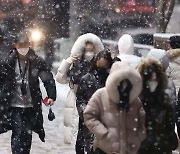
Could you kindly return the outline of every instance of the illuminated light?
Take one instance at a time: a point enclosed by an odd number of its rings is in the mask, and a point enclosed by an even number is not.
[[[32,31],[32,36],[31,34],[32,40],[37,42],[41,40],[42,36],[41,32],[39,30],[36,30]]]
[[[121,11],[120,8],[116,7],[118,8],[115,8],[115,12],[118,13],[122,12]]]
[[[23,0],[24,3],[28,3],[32,0]]]

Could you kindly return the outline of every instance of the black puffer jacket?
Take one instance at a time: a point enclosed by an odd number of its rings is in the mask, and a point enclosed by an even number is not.
[[[32,98],[35,111],[34,123],[34,127],[33,129],[35,132],[39,134],[40,139],[44,142],[45,134],[43,127],[42,105],[42,95],[40,90],[39,81],[39,76],[42,81],[44,85],[47,92],[48,97],[53,99],[55,102],[56,98],[56,88],[54,79],[52,74],[48,68],[44,60],[36,55],[32,49],[30,49],[29,52],[29,81],[31,96]],[[2,74],[3,72],[3,76],[1,76],[1,82],[0,101],[0,105],[3,106],[3,114],[0,114],[0,121],[2,121],[2,123],[0,126],[0,133],[3,133],[11,129],[11,123],[9,105],[11,102],[13,95],[13,91],[16,87],[15,81],[16,83],[15,76],[15,65],[17,57],[17,51],[13,49],[4,60],[1,60],[1,66],[3,70]]]
[[[95,70],[92,71],[83,76],[79,84],[76,95],[77,97],[76,105],[79,115],[79,116],[81,119],[83,127],[83,134],[85,142],[85,149],[87,152],[91,152],[93,143],[93,139],[94,139],[93,135],[85,125],[84,122],[83,113],[88,102],[88,101],[96,90],[105,86],[106,78],[107,80],[108,73],[101,75]]]
[[[146,138],[141,144],[141,146],[139,150],[139,154],[158,154],[169,153],[176,149],[178,145],[178,142],[177,137],[175,133],[175,112],[173,106],[173,105],[169,99],[169,96],[164,92],[166,88],[167,84],[167,77],[163,70],[162,66],[159,62],[154,59],[149,58],[149,59],[142,60],[144,61],[138,66],[138,70],[143,80],[143,89],[141,94],[140,97],[143,104],[144,109],[146,113],[145,124],[147,133]],[[151,93],[148,89],[147,85],[148,81],[147,77],[150,66],[154,66],[158,69],[156,69],[158,84],[158,85],[155,91],[156,92]]]

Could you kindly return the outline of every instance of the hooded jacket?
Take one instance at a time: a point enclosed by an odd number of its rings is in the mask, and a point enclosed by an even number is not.
[[[164,72],[166,72],[166,70],[167,70],[169,66],[170,60],[171,59],[170,56],[165,50],[161,49],[154,49],[150,50],[150,51],[147,56],[148,57],[156,58],[156,59],[160,60],[160,61],[162,64]],[[170,78],[172,77],[169,77],[167,83],[168,81],[167,85],[167,89],[166,87],[165,91],[169,96],[170,101],[175,105],[176,103],[176,90],[175,85],[172,79]]]
[[[163,66],[164,70],[164,71],[168,70],[167,72],[172,69],[172,65],[179,65],[173,62],[174,57],[176,59],[179,55],[180,57],[180,50],[176,49],[167,51],[160,49],[153,49],[148,53],[147,57],[152,57],[156,58],[160,60]],[[180,74],[176,72],[176,70],[178,70],[178,67],[176,67],[172,73],[169,74],[168,82],[167,87],[165,90],[165,91],[169,96],[170,101],[171,101],[174,106],[175,111],[176,123],[178,136],[180,137],[180,120],[179,122],[180,114],[180,105],[178,101],[177,100],[176,93],[178,92],[178,88],[177,91],[173,80],[171,80],[177,77],[173,75],[175,71],[175,74]],[[168,68],[169,66],[169,64],[171,64],[170,68]],[[169,61],[171,60],[172,62]]]
[[[136,154],[140,146],[141,142],[145,136],[145,130],[144,123],[145,113],[142,107],[142,104],[138,97],[141,91],[142,85],[142,81],[140,76],[137,71],[136,71],[125,63],[121,62],[115,62],[112,66],[111,70],[106,82],[106,86],[96,91],[90,99],[84,112],[84,119],[86,125],[89,129],[95,136],[94,145],[94,149],[99,148],[106,153],[111,154]],[[124,109],[119,109],[118,106],[121,97],[117,89],[120,82],[125,79],[127,79],[131,82],[132,86],[129,97],[129,110],[127,111]]]
[[[75,143],[77,134],[78,122],[78,114],[76,106],[76,95],[77,85],[73,85],[68,93],[67,98],[65,103],[64,120],[64,142],[68,144],[70,144]],[[86,33],[88,34],[81,35],[76,41],[73,46],[71,50],[71,55],[78,56],[79,58],[82,56],[85,45],[86,42],[88,41],[92,42],[95,48],[95,53],[104,49],[104,47],[99,37],[94,34],[90,33]],[[61,63],[57,73],[56,76],[56,81],[62,84],[67,84],[68,82],[71,86],[72,84],[68,75],[68,71],[70,70],[72,66],[72,62],[68,61],[68,59],[64,59]],[[83,68],[87,71],[88,73],[88,69],[87,68]]]
[[[141,75],[143,82],[143,89],[140,96],[144,109],[146,113],[146,117],[145,122],[147,131],[147,135],[146,139],[142,142],[140,149],[138,153],[141,154],[145,154],[143,153],[150,154],[159,154],[165,152],[171,152],[171,151],[176,149],[178,144],[177,139],[175,132],[175,118],[174,114],[173,105],[170,101],[168,95],[164,92],[167,87],[167,76],[163,69],[164,69],[162,65],[157,59],[153,58],[146,58],[140,64],[137,69]],[[147,83],[146,76],[148,76],[148,72],[146,71],[152,66],[154,66],[158,72],[156,72],[157,74],[158,85],[155,91],[156,92],[151,93],[148,88]]]
[[[134,55],[134,41],[132,37],[130,36],[132,35],[127,34],[123,34],[125,35],[121,36],[118,42],[118,46],[119,54],[117,57],[121,59],[122,62],[126,62],[127,63],[131,66],[135,68],[136,68],[138,64],[139,64],[142,59],[143,58],[137,57],[139,56]]]

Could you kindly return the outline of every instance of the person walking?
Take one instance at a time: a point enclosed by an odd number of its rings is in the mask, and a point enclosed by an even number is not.
[[[3,116],[2,123],[0,129],[0,134],[12,129],[11,144],[12,154],[29,154],[30,152],[32,140],[32,131],[36,132],[39,136],[42,142],[45,142],[45,132],[43,126],[42,103],[42,97],[40,89],[39,80],[39,76],[42,81],[45,87],[48,97],[48,104],[53,105],[56,98],[56,88],[52,73],[50,71],[47,67],[46,62],[42,58],[38,57],[35,53],[29,46],[29,40],[25,30],[17,35],[14,44],[14,50],[10,51],[7,57],[1,62],[5,68],[4,71],[4,83],[1,89],[1,96],[4,96],[4,103],[1,98],[0,102],[6,104],[6,115]]]
[[[119,55],[117,57],[121,59],[122,62],[125,62],[134,68],[136,68],[143,58],[141,57],[136,56],[135,53],[134,45],[134,41],[131,35],[127,34],[125,34],[121,36],[118,41],[118,45]]]
[[[166,73],[168,78],[167,83],[167,88],[165,89],[165,93],[167,93],[169,97],[170,102],[172,103],[174,107],[173,106],[175,115],[175,121],[177,128],[177,133],[180,138],[180,123],[179,119],[180,115],[180,104],[178,103],[178,99],[176,94],[177,92],[176,93],[176,88],[174,82],[171,77],[170,75],[169,77],[167,71],[169,66],[170,60],[172,60],[177,56],[174,56],[178,53],[175,51],[175,52],[171,50],[171,52],[168,51],[168,52],[162,49],[151,49],[147,56],[148,57],[153,57],[161,61],[163,67],[163,71]]]
[[[80,140],[76,140],[77,136],[78,126],[78,121],[79,119],[77,110],[76,105],[76,93],[78,85],[82,76],[86,74],[89,70],[90,66],[94,59],[96,53],[104,49],[104,47],[99,37],[92,33],[87,33],[87,34],[80,35],[72,47],[70,57],[67,58],[62,61],[56,75],[56,81],[62,84],[66,84],[69,83],[70,89],[65,103],[64,120],[64,142],[67,144],[76,144],[76,153],[78,153],[82,151],[84,151],[83,146],[78,141]]]
[[[79,84],[76,95],[77,96],[76,105],[79,115],[79,128],[78,132],[82,132],[81,134],[84,136],[79,136],[78,135],[77,140],[81,140],[78,142],[82,142],[82,146],[83,144],[87,153],[88,154],[93,154],[93,144],[94,136],[88,129],[85,125],[84,122],[83,113],[89,100],[92,95],[96,90],[105,86],[105,83],[107,78],[109,74],[109,71],[113,62],[110,51],[108,50],[104,50],[97,53],[97,54],[90,70],[87,74],[83,76]]]
[[[137,69],[138,71],[141,75],[143,82],[143,88],[140,97],[143,104],[144,109],[146,113],[145,126],[146,124],[147,134],[146,139],[142,142],[141,146],[138,152],[138,154],[171,154],[173,149],[174,150],[177,148],[178,144],[177,135],[176,137],[175,128],[175,116],[173,108],[173,105],[169,98],[168,94],[165,93],[165,89],[167,88],[167,76],[164,70],[162,63],[158,60],[154,58],[150,57],[149,58],[145,58],[139,65]]]
[[[145,113],[142,104],[138,96],[140,94],[142,87],[142,81],[139,73],[135,69],[131,67],[127,64],[122,62],[115,62],[112,66],[108,77],[106,81],[105,87],[99,89],[93,94],[88,103],[83,114],[84,114],[84,120],[85,124],[89,129],[95,136],[94,141],[94,149],[95,153],[100,154],[108,154],[112,153],[127,154],[136,154],[140,146],[141,142],[145,137],[145,125],[144,127]]]

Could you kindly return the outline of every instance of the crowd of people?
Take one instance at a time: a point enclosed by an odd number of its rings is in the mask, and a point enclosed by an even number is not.
[[[67,142],[67,135],[71,136],[69,144],[74,141],[76,144],[75,149],[77,154],[84,154],[85,152],[89,154],[102,154],[119,153],[123,154],[127,153],[152,154],[169,154],[178,147],[179,121],[179,115],[180,111],[179,104],[179,98],[177,95],[179,89],[175,87],[174,83],[167,71],[170,61],[177,59],[180,55],[180,50],[168,51],[160,49],[152,49],[146,58],[136,56],[134,50],[134,40],[129,34],[125,34],[119,38],[118,45],[119,53],[115,58],[111,54],[112,52],[102,48],[97,50],[97,43],[102,47],[102,42],[96,40],[97,36],[89,33],[80,36],[75,43],[72,49],[70,57],[63,61],[67,61],[69,67],[65,67],[62,62],[59,68],[56,76],[56,80],[61,83],[66,83],[63,79],[69,80],[71,91],[73,88],[73,101],[70,106],[72,111],[67,113],[72,113],[76,118],[70,116],[65,113],[65,125],[69,124],[71,127],[68,134],[65,129],[65,142]],[[91,54],[85,57],[87,50],[87,43],[91,43]],[[83,65],[85,61],[90,61],[89,65]],[[66,106],[71,102],[68,98]],[[177,135],[175,131],[175,123],[177,127]],[[77,77],[79,81],[73,82]],[[77,119],[79,116],[78,127],[77,124]],[[71,119],[66,118],[66,116],[73,118]],[[64,67],[67,71],[62,71]],[[69,73],[72,69],[74,73]],[[71,122],[75,122],[73,125]]]
[[[12,130],[11,143],[12,154],[29,154],[31,147],[33,131],[37,133],[43,143],[45,140],[45,133],[43,128],[42,103],[42,98],[39,86],[39,77],[42,81],[48,94],[46,105],[53,105],[56,98],[56,89],[55,80],[62,84],[69,84],[70,89],[64,106],[64,142],[67,144],[75,144],[75,148],[76,154],[156,154],[172,154],[172,151],[177,149],[180,132],[180,93],[176,75],[178,70],[177,66],[173,66],[171,62],[176,61],[179,68],[178,58],[180,57],[180,44],[171,42],[172,49],[168,51],[160,49],[153,49],[148,53],[147,57],[139,57],[135,55],[133,38],[128,33],[121,36],[118,42],[119,53],[115,56],[111,50],[105,48],[100,38],[96,35],[92,33],[87,33],[79,36],[72,47],[69,57],[61,62],[54,80],[50,69],[45,60],[37,56],[30,46],[28,37],[26,32],[21,32],[16,37],[14,43],[14,47],[7,55],[0,59],[0,133],[3,133]],[[177,127],[177,133],[175,130],[175,124]]]

